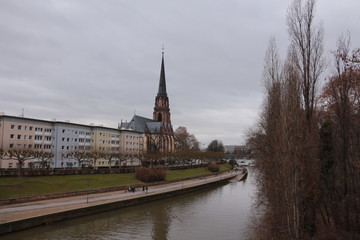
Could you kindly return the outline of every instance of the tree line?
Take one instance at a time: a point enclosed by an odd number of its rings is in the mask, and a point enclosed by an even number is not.
[[[333,51],[334,73],[330,75],[322,89],[318,88],[320,77],[326,66],[323,43],[323,27],[315,22],[315,0],[308,0],[304,3],[300,0],[294,0],[287,12],[287,23],[290,42],[285,60],[281,62],[275,40],[271,39],[266,53],[263,77],[265,96],[259,121],[249,135],[249,142],[254,149],[256,161],[258,189],[257,204],[260,214],[254,220],[254,239],[360,239],[360,178],[360,115],[360,49],[351,50],[349,35],[338,37],[337,49]]]

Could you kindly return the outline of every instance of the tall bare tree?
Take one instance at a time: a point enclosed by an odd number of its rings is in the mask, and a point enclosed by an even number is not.
[[[337,46],[337,50],[334,52],[336,73],[330,77],[323,90],[322,101],[326,115],[326,120],[330,122],[332,127],[333,141],[331,142],[333,150],[332,160],[333,164],[325,178],[331,184],[327,185],[327,198],[331,201],[325,202],[324,206],[331,209],[325,213],[332,218],[327,222],[330,226],[334,221],[337,228],[347,232],[356,232],[360,233],[360,219],[357,217],[360,213],[360,206],[359,199],[360,193],[359,174],[357,166],[360,161],[360,120],[360,49],[350,50],[350,36],[341,36],[338,41]]]
[[[285,62],[281,63],[277,51],[275,40],[271,38],[265,60],[263,77],[266,94],[257,130],[251,136],[256,152],[257,166],[259,170],[258,180],[259,184],[259,205],[264,211],[261,223],[264,230],[260,233],[262,238],[293,239],[306,239],[315,233],[316,193],[318,183],[316,137],[314,114],[316,91],[316,83],[323,68],[322,63],[322,29],[318,30],[316,38],[313,28],[314,1],[309,1],[303,6],[301,1],[295,0],[289,9],[288,16],[289,34],[292,41]]]
[[[323,27],[320,25],[316,25],[315,20],[315,6],[316,0],[307,0],[304,5],[302,0],[294,0],[289,8],[287,17],[288,31],[295,54],[295,59],[294,63],[300,74],[302,85],[301,84],[306,117],[307,121],[311,121],[313,117],[316,97],[316,87],[320,76],[325,69],[326,65],[323,55],[324,48],[323,45]]]
[[[263,209],[262,219],[260,222],[262,226],[262,231],[258,231],[256,238],[261,239],[275,238],[280,239],[302,239],[301,222],[302,213],[301,204],[301,200],[304,195],[299,185],[303,167],[300,161],[302,141],[302,134],[301,129],[303,125],[302,120],[304,118],[300,103],[300,98],[299,77],[296,70],[293,66],[294,56],[293,48],[289,48],[287,59],[281,66],[277,51],[275,40],[271,38],[266,55],[263,77],[266,94],[261,117],[257,130],[252,134],[252,143],[256,151],[257,167],[259,171],[258,178],[259,187],[258,198],[259,209]]]
[[[303,127],[305,128],[303,143],[304,148],[303,150],[302,161],[306,169],[303,173],[304,181],[299,185],[306,193],[305,197],[302,201],[304,215],[301,220],[301,226],[304,226],[304,232],[311,235],[315,234],[315,228],[316,210],[314,207],[317,201],[318,173],[317,156],[318,158],[317,143],[316,120],[314,116],[315,112],[315,106],[317,94],[317,84],[320,76],[324,71],[326,66],[323,54],[323,27],[315,23],[315,6],[316,0],[307,0],[304,4],[302,0],[294,0],[288,11],[287,20],[289,36],[291,40],[291,44],[294,54],[294,60],[292,65],[295,66],[299,74],[303,99],[302,106],[305,112],[306,123]]]

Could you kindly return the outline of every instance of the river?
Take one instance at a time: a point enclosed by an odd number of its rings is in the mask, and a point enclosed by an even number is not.
[[[88,240],[151,239],[161,240],[206,239],[239,240],[247,238],[247,225],[252,213],[252,206],[255,191],[254,174],[251,167],[248,167],[249,173],[248,177],[245,181],[229,183],[224,185],[210,188],[201,191],[180,196],[131,207],[55,223],[51,225],[34,228],[2,236],[2,240],[11,240],[15,239],[24,240]]]

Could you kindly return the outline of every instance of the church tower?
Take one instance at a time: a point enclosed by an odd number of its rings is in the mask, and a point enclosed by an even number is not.
[[[153,119],[151,119],[135,115],[132,120],[128,123],[121,124],[121,126],[127,129],[131,129],[135,131],[144,133],[145,137],[144,141],[145,151],[153,153],[170,153],[175,152],[175,142],[173,129],[171,124],[169,103],[169,99],[167,95],[166,86],[165,74],[164,61],[164,51],[162,51],[162,57],[160,75],[159,85],[158,92],[155,99],[155,105],[153,115]]]
[[[162,58],[160,76],[158,92],[155,100],[155,104],[153,116],[153,120],[164,123],[166,125],[171,125],[170,114],[169,101],[166,90],[165,70],[164,65],[164,52],[162,52]]]

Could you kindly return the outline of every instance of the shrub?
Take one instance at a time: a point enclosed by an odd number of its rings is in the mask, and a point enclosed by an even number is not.
[[[163,168],[147,168],[141,167],[135,169],[135,175],[137,179],[143,182],[149,182],[164,181],[166,176],[166,170]]]
[[[217,164],[213,163],[212,163],[208,165],[208,170],[212,172],[219,172],[219,166]]]
[[[229,161],[229,163],[232,167],[233,168],[235,167],[233,166],[238,166],[238,164],[236,160],[232,159]]]

